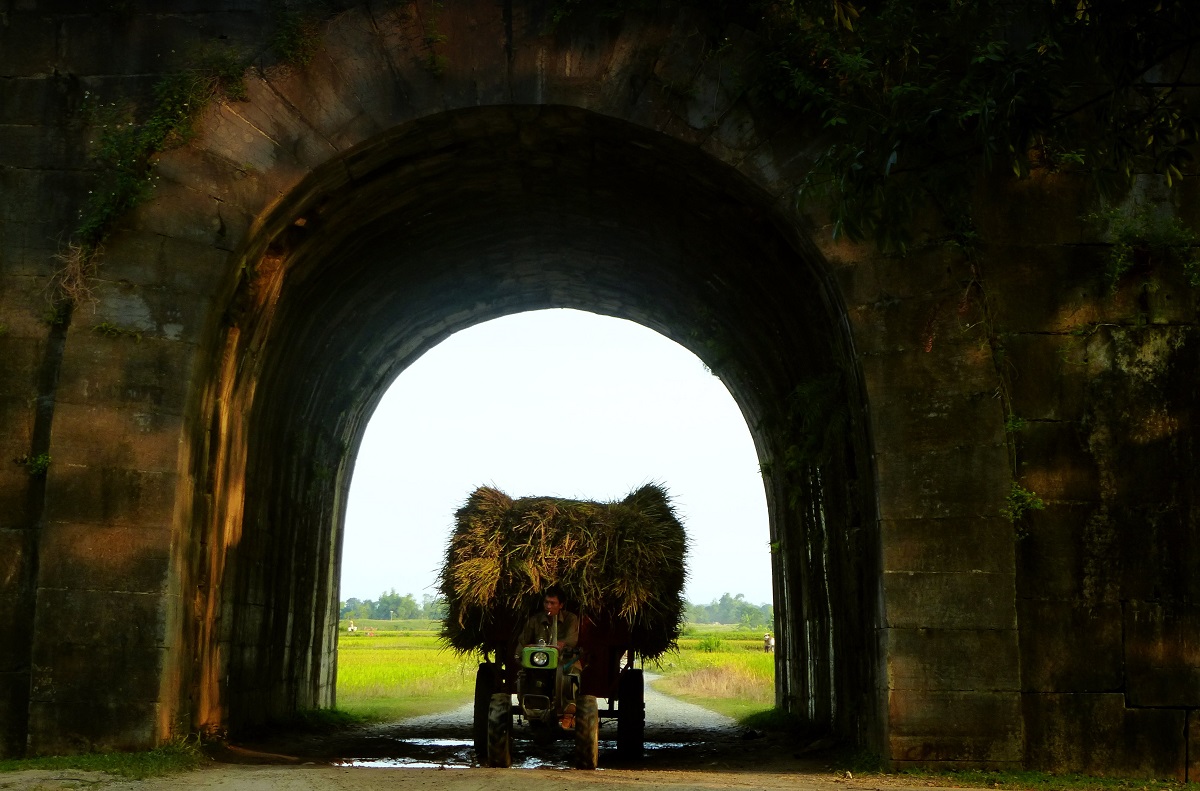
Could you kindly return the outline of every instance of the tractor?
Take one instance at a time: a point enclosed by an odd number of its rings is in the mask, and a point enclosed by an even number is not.
[[[602,720],[617,721],[617,755],[622,759],[637,759],[643,751],[645,720],[643,671],[634,667],[636,653],[629,645],[628,630],[618,623],[597,624],[593,619],[581,614],[578,658],[565,658],[555,645],[540,643],[513,647],[500,641],[489,647],[476,675],[473,723],[475,752],[481,764],[496,767],[511,767],[514,717],[524,718],[537,736],[551,738],[574,737],[573,763],[577,769],[595,769],[598,761],[599,731]],[[564,715],[574,720],[569,731],[562,727]],[[599,699],[606,700],[606,708],[600,708]],[[583,669],[572,673],[578,663]]]

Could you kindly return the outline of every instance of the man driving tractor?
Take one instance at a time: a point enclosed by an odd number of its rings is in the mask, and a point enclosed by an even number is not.
[[[517,643],[515,659],[520,660],[520,651],[523,646],[541,643],[555,646],[563,657],[562,670],[569,687],[564,692],[563,699],[567,701],[560,722],[562,727],[567,730],[574,728],[575,698],[579,686],[581,667],[577,650],[579,634],[579,619],[577,615],[564,609],[565,593],[559,585],[552,585],[544,592],[542,609],[528,618]]]

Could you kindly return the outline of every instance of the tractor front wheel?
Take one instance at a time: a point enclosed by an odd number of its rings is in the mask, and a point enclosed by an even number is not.
[[[599,712],[596,696],[584,695],[577,700],[577,708],[575,714],[575,739],[574,760],[576,768],[591,770],[596,769],[598,760]]]
[[[511,767],[512,700],[509,692],[492,694],[490,698],[487,717],[487,766],[506,768]]]

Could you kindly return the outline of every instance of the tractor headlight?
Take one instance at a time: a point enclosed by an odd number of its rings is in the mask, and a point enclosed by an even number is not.
[[[519,657],[520,663],[522,667],[534,669],[555,669],[558,665],[558,652],[555,647],[547,646],[536,646],[530,645],[523,648]]]

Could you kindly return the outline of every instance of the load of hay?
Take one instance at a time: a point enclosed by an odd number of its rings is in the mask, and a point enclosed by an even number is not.
[[[620,624],[628,628],[629,646],[646,658],[657,658],[675,645],[684,617],[686,535],[663,486],[650,483],[617,502],[607,503],[531,497],[515,500],[495,488],[479,487],[456,514],[456,523],[440,576],[440,589],[449,606],[441,637],[459,652],[485,651],[512,638],[524,619],[539,606],[543,591],[555,582],[566,591],[571,609],[599,624]]]

